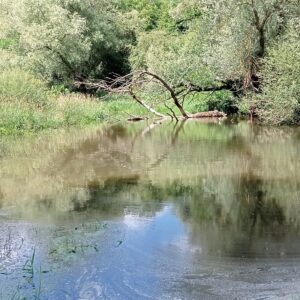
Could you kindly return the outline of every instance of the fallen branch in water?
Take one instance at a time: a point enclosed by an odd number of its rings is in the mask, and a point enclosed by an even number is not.
[[[146,118],[142,117],[131,117],[133,118],[128,118],[127,121],[134,122],[136,122],[146,120]]]
[[[227,116],[224,112],[221,112],[217,110],[213,110],[215,111],[201,112],[199,112],[195,114],[190,115],[190,118],[196,118],[194,119],[203,118],[223,118]]]
[[[174,120],[174,119],[178,122],[179,120],[196,119],[210,119],[208,118],[215,119],[222,119],[227,117],[227,115],[223,112],[217,111],[219,110],[213,110],[215,111],[199,112],[194,114],[190,114],[188,118],[184,118],[182,117],[180,118],[174,115],[169,115],[172,120]],[[126,120],[129,120],[127,121],[136,122],[146,120],[146,118],[142,117],[133,117]],[[160,119],[163,120],[167,118],[165,118]]]

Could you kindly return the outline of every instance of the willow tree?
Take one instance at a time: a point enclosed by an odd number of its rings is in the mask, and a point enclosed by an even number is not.
[[[211,30],[208,41],[210,40],[208,53],[211,58],[210,63],[216,74],[224,78],[230,78],[243,83],[243,91],[259,89],[259,79],[258,72],[261,65],[261,61],[266,55],[267,51],[273,43],[284,32],[285,26],[288,21],[293,15],[297,6],[298,0],[240,0],[238,1],[211,1],[210,5],[205,6],[209,11],[207,19]]]
[[[260,74],[262,78],[262,93],[253,95],[249,99],[249,105],[255,106],[258,115],[264,122],[275,124],[300,124],[300,18],[294,18],[288,22],[285,32],[282,38],[275,43],[271,50],[270,49],[262,67]]]
[[[260,67],[261,59],[265,57],[268,48],[284,30],[287,20],[294,14],[298,1],[294,0],[240,0],[236,1],[230,0],[184,0],[168,11],[174,22],[174,30],[154,30],[150,32],[143,32],[138,34],[138,43],[132,54],[131,59],[134,68],[146,68],[156,72],[174,82],[185,81],[204,88],[208,85],[217,84],[243,93],[249,90],[259,90],[259,84],[258,71]],[[224,86],[224,82],[229,83]]]
[[[100,77],[113,70],[120,73],[126,73],[128,69],[126,65],[127,48],[124,43],[126,39],[126,28],[123,23],[118,8],[119,2],[108,0],[91,0],[87,1],[73,0],[16,0],[10,1],[2,0],[1,5],[1,23],[3,24],[2,39],[14,38],[15,42],[10,49],[12,53],[18,53],[26,63],[26,67],[30,68],[51,80],[64,80],[76,77]]]

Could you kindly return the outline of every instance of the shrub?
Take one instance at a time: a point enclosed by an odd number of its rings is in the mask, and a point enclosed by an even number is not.
[[[0,72],[0,102],[6,101],[5,102],[9,101],[26,103],[26,104],[41,108],[44,107],[50,103],[50,94],[46,85],[42,81],[26,71],[19,69],[10,69]]]
[[[226,113],[233,113],[237,112],[237,108],[233,97],[231,92],[225,91],[218,91],[213,94],[201,93],[191,96],[187,97],[186,102],[185,100],[187,110],[191,111],[193,113],[205,111],[209,111],[216,110],[222,111]]]

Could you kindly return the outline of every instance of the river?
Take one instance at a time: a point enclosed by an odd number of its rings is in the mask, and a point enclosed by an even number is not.
[[[300,128],[275,128],[228,120],[222,122],[187,121],[179,123],[169,122],[153,124],[145,122],[45,133],[38,136],[0,139],[0,299],[205,299],[300,299]]]

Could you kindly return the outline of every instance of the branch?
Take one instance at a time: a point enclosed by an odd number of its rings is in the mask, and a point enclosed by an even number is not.
[[[135,95],[131,89],[129,91],[130,96],[137,102],[149,111],[156,115],[157,116],[164,118],[166,117],[166,116],[158,112],[148,105]]]
[[[108,78],[105,80],[98,82],[75,82],[75,85],[84,86],[87,88],[93,89],[99,91],[100,89],[109,93],[126,94],[130,95],[132,99],[155,115],[161,118],[166,118],[169,116],[178,120],[178,118],[172,108],[167,105],[165,100],[164,103],[169,110],[170,114],[165,115],[157,111],[137,96],[134,91],[142,88],[153,81],[163,86],[163,87],[170,95],[170,100],[172,99],[175,105],[179,110],[183,118],[187,119],[191,117],[183,108],[185,98],[188,94],[198,92],[211,92],[223,90],[230,90],[237,93],[239,81],[229,80],[223,82],[218,86],[200,86],[190,83],[182,83],[174,87],[169,84],[162,78],[158,75],[148,71],[136,71],[124,76],[117,76],[114,78]]]
[[[178,123],[178,118],[175,113],[172,109],[172,108],[167,105],[167,103],[164,103],[165,107],[166,107],[170,110],[172,114],[168,114],[171,116],[171,119],[175,118],[175,119]]]
[[[181,113],[183,117],[188,118],[188,114],[186,113],[184,109],[180,103],[178,98],[177,97],[175,92],[167,83],[167,82],[157,75],[153,73],[146,71],[144,71],[140,74],[145,74],[151,76],[159,81],[169,92],[170,93],[173,100],[176,106],[177,106]]]
[[[228,82],[220,86],[210,86],[204,87],[196,85],[195,85],[191,83],[188,84],[188,91],[191,92],[212,92],[224,90],[231,90],[233,89],[233,85]]]
[[[255,25],[258,31],[259,29],[260,31],[261,26],[260,21],[259,14],[255,6],[255,1],[253,0],[251,0],[251,5],[255,20]]]
[[[45,48],[50,51],[54,52],[60,59],[65,66],[71,71],[73,72],[74,70],[72,66],[69,62],[59,51],[54,49],[51,47],[46,45]]]

